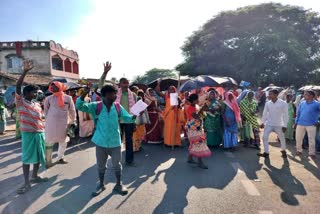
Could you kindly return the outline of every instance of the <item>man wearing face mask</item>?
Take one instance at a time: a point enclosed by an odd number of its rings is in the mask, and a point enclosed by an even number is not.
[[[52,167],[52,152],[54,143],[59,143],[58,155],[57,159],[57,163],[62,164],[67,164],[67,162],[64,158],[64,154],[66,150],[67,146],[68,138],[67,136],[68,120],[70,116],[69,126],[76,123],[76,113],[74,103],[71,96],[66,95],[64,92],[66,90],[66,86],[62,83],[54,81],[49,86],[49,91],[54,94],[45,99],[44,107],[44,111],[46,120],[45,126],[46,146],[47,151],[46,152],[47,167]]]

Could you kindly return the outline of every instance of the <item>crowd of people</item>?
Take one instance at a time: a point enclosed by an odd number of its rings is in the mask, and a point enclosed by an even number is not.
[[[171,148],[184,146],[181,141],[185,138],[189,145],[189,153],[186,159],[188,164],[196,164],[203,169],[209,168],[202,159],[211,155],[213,150],[221,147],[226,150],[232,152],[236,151],[240,145],[253,147],[260,151],[260,130],[263,129],[262,141],[264,152],[256,155],[269,159],[269,146],[268,139],[271,132],[275,132],[281,144],[281,154],[282,158],[287,158],[286,144],[296,138],[297,155],[302,155],[302,147],[309,148],[309,157],[316,159],[316,152],[320,152],[319,126],[320,122],[320,105],[319,98],[314,91],[305,91],[303,95],[297,93],[292,89],[286,90],[284,94],[279,94],[279,90],[272,88],[266,92],[259,88],[255,91],[245,88],[241,90],[227,89],[222,93],[214,88],[202,89],[181,93],[174,86],[170,86],[166,92],[160,91],[160,84],[154,88],[150,88],[144,91],[136,87],[129,88],[129,81],[125,78],[121,78],[118,86],[108,84],[104,85],[105,79],[112,66],[108,61],[104,65],[104,70],[98,85],[84,88],[78,91],[71,91],[67,96],[65,86],[59,82],[50,82],[49,91],[53,94],[45,98],[43,108],[39,103],[34,101],[38,88],[34,85],[25,86],[21,95],[21,86],[26,75],[33,67],[32,62],[27,59],[24,63],[24,71],[17,83],[17,88],[15,96],[19,119],[22,141],[22,158],[25,183],[18,191],[19,195],[27,192],[31,187],[30,183],[41,183],[49,179],[38,176],[39,166],[53,167],[52,152],[54,143],[59,143],[58,157],[55,163],[62,164],[68,164],[64,157],[69,136],[73,137],[74,129],[78,125],[80,138],[93,136],[91,140],[95,145],[99,184],[92,194],[96,196],[105,189],[104,180],[107,158],[111,157],[114,172],[117,180],[114,191],[124,195],[128,192],[121,182],[122,171],[121,158],[122,143],[125,147],[125,166],[135,166],[134,153],[141,151],[144,144],[163,144]],[[131,109],[140,99],[149,106],[138,115],[131,114]],[[179,94],[177,104],[172,103],[172,94]],[[29,180],[30,163],[34,165],[33,174]]]

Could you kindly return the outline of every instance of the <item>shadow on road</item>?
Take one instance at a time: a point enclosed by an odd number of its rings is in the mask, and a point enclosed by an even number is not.
[[[86,206],[88,202],[92,199],[90,194],[94,185],[90,182],[88,183],[87,181],[93,180],[93,176],[96,175],[96,167],[97,166],[93,165],[81,173],[78,177],[71,179],[65,179],[60,181],[53,184],[59,186],[59,189],[52,193],[52,197],[57,199],[53,201],[45,207],[36,213],[78,213]]]
[[[154,209],[153,213],[184,213],[184,208],[188,206],[188,201],[187,197],[189,190],[193,187],[200,189],[205,188],[210,188],[222,190],[233,180],[237,173],[231,166],[230,162],[223,160],[226,158],[222,151],[215,150],[212,156],[203,160],[208,164],[209,168],[206,170],[198,168],[197,165],[191,165],[186,162],[187,160],[188,153],[185,149],[184,153],[180,152],[180,157],[173,159],[170,167],[166,169],[157,171],[151,184],[156,184],[162,175],[164,177],[164,181],[167,186],[166,191],[159,205]],[[223,173],[221,173],[220,169],[223,169]]]
[[[50,180],[46,183],[37,184],[32,186],[31,190],[26,193],[23,195],[18,195],[14,193],[1,201],[0,202],[1,205],[10,201],[8,205],[3,209],[2,213],[17,213],[17,211],[20,213],[25,213],[26,210],[45,193],[54,183],[58,176],[54,176],[48,179]]]
[[[274,184],[281,188],[283,191],[281,194],[281,198],[283,202],[289,205],[294,206],[299,206],[299,202],[295,195],[307,195],[307,193],[305,189],[303,184],[296,177],[292,175],[290,168],[289,162],[287,158],[284,159],[284,162],[281,168],[282,169],[279,169],[271,165],[270,159],[266,158],[264,162],[265,164],[268,168],[264,168],[264,170],[268,173]]]

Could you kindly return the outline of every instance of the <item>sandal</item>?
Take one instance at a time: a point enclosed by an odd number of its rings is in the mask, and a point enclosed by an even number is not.
[[[17,191],[18,194],[23,194],[30,190],[31,189],[31,185],[29,184],[30,185],[25,185],[19,188]]]
[[[38,176],[35,178],[30,179],[30,183],[39,183],[48,182],[49,180],[47,177],[43,178],[39,176]]]

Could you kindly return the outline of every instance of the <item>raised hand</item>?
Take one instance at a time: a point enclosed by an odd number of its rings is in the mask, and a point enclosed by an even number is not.
[[[34,66],[32,61],[28,59],[26,60],[24,60],[23,63],[23,71],[26,72],[31,71],[29,70],[33,69]]]
[[[87,96],[85,95],[89,94],[90,90],[90,88],[89,87],[85,87],[82,92],[81,95]]]
[[[106,74],[110,71],[112,67],[111,62],[108,61],[102,65],[104,65],[104,74]]]

